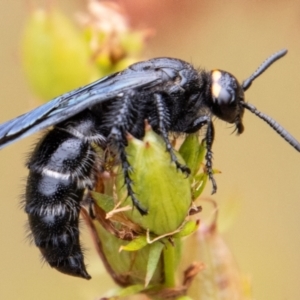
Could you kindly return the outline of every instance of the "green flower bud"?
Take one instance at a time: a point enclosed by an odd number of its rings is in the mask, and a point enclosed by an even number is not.
[[[98,250],[108,271],[117,283],[126,288],[119,291],[115,296],[127,295],[138,292],[149,293],[159,299],[165,299],[164,295],[172,294],[179,295],[187,288],[182,285],[177,291],[176,276],[176,270],[181,258],[181,238],[195,232],[199,225],[198,221],[188,220],[190,209],[192,204],[193,188],[194,182],[199,183],[202,177],[198,173],[205,150],[199,143],[197,137],[193,136],[183,143],[182,149],[184,155],[195,175],[191,181],[188,177],[176,168],[175,164],[171,162],[170,154],[167,152],[164,140],[152,130],[148,128],[142,141],[132,137],[128,137],[127,157],[132,168],[130,176],[133,182],[132,187],[141,205],[148,209],[148,215],[142,216],[132,205],[131,197],[127,197],[127,190],[124,184],[123,172],[120,166],[116,173],[115,156],[106,156],[105,171],[99,178],[99,189],[91,193],[96,204],[94,225],[96,229],[98,242],[96,244],[101,246]],[[186,164],[181,155],[176,152],[177,159],[182,164]],[[98,149],[100,157],[104,155],[103,150]]]
[[[166,150],[165,143],[162,138],[151,130],[148,130],[143,140],[138,140],[133,137],[129,139],[129,144],[126,150],[129,162],[134,170],[130,175],[133,182],[133,189],[138,199],[143,207],[147,208],[148,214],[142,217],[136,208],[126,213],[127,217],[135,223],[139,224],[144,230],[148,230],[153,233],[159,236],[174,232],[182,225],[188,215],[191,204],[191,192],[190,183],[186,175],[176,168],[175,164],[171,162],[170,155]],[[117,185],[118,199],[124,199],[127,195],[127,191],[123,184],[124,182],[122,173],[120,169]],[[176,155],[180,163],[184,164],[182,157],[177,152]],[[128,196],[124,204],[125,205],[131,204],[131,200]]]

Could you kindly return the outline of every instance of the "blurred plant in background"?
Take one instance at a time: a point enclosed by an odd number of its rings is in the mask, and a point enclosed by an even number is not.
[[[183,256],[181,262],[185,266],[191,257],[197,261],[201,261],[204,267],[195,279],[189,290],[189,294],[193,296],[193,299],[207,300],[214,299],[219,299],[226,300],[233,299],[252,300],[251,279],[240,272],[236,263],[234,257],[225,241],[220,233],[219,227],[223,227],[224,223],[219,217],[219,209],[217,204],[213,200],[204,198],[199,201],[202,205],[207,204],[211,205],[210,214],[211,221],[201,219],[201,224],[196,233],[184,241],[182,251],[190,254],[187,256]],[[233,217],[232,210],[227,217],[231,223]],[[229,201],[221,206],[230,206]]]
[[[95,189],[90,195],[95,203],[93,211],[82,210],[82,216],[90,230],[98,253],[107,271],[113,279],[122,289],[111,291],[105,299],[117,299],[140,293],[146,294],[152,299],[239,300],[252,298],[235,265],[229,250],[217,231],[217,207],[211,225],[199,220],[201,208],[198,200],[207,182],[207,175],[202,163],[205,155],[205,143],[199,143],[197,135],[190,135],[180,142],[174,137],[174,144],[179,144],[177,154],[178,160],[187,165],[192,171],[188,178],[176,169],[175,165],[170,164],[169,154],[165,150],[165,143],[146,123],[147,130],[143,141],[137,140],[129,135],[127,151],[133,171],[131,175],[134,183],[134,190],[142,205],[150,211],[145,217],[132,207],[123,186],[123,180],[117,160],[111,152],[97,149],[102,159],[102,171],[98,175]],[[33,91],[40,99],[47,100],[124,68],[133,63],[142,60],[141,56],[147,38],[154,34],[152,30],[135,30],[130,27],[121,7],[110,1],[89,0],[87,4],[87,12],[77,14],[77,26],[62,13],[54,4],[47,10],[37,9],[32,11],[25,29],[22,45],[22,60],[26,76]]]
[[[130,64],[139,61],[146,39],[152,35],[153,30],[133,30],[129,26],[126,18],[120,7],[109,1],[88,0],[87,5],[87,12],[78,14],[76,25],[73,20],[69,20],[53,3],[47,10],[41,9],[33,9],[26,25],[22,42],[22,61],[25,73],[31,87],[38,97],[44,100],[48,100],[63,93],[87,84],[95,80],[124,68]]]

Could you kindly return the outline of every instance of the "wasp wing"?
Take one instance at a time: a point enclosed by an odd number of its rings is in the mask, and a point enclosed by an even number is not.
[[[6,122],[0,125],[0,149],[20,139],[44,129],[50,126],[55,125],[77,114],[82,111],[99,103],[107,101],[114,98],[130,89],[139,89],[151,87],[161,82],[161,79],[153,72],[146,72],[132,71],[129,70],[108,76],[86,86],[64,94],[43,105],[40,106],[35,109],[16,118]]]

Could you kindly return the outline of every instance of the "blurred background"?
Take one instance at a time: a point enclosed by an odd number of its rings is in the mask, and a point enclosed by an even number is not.
[[[163,56],[180,58],[208,70],[218,68],[229,71],[241,80],[247,78],[269,54],[285,47],[290,52],[253,83],[246,95],[246,100],[275,119],[300,140],[299,105],[300,65],[300,2],[296,0],[284,1],[195,0],[183,1],[175,0],[153,1],[123,0],[122,4],[132,25],[138,28],[153,28],[157,34],[149,40],[144,56],[148,58]],[[231,225],[224,234],[243,274],[251,278],[254,299],[300,299],[299,279],[300,275],[300,178],[299,173],[300,155],[258,118],[246,112],[244,119],[245,131],[239,138],[232,134],[232,128],[219,120],[215,120],[216,134],[214,146],[214,166],[221,170],[222,174],[217,176],[218,192],[213,197],[220,205],[232,198],[238,203],[239,211]],[[114,285],[103,270],[101,262],[94,252],[87,231],[83,228],[83,238],[86,249],[86,261],[93,280],[87,281],[63,275],[40,263],[38,250],[26,240],[26,215],[21,209],[20,200],[27,172],[24,162],[29,149],[39,135],[27,138],[0,151],[0,165],[1,206],[0,213],[0,299],[96,299]],[[21,65],[20,42],[26,19],[29,15],[31,7],[46,1],[0,1],[0,123],[27,111],[38,104],[25,79]],[[82,0],[55,1],[68,16],[73,17],[76,12],[84,9],[86,2]],[[205,193],[208,197],[211,189],[209,185]]]

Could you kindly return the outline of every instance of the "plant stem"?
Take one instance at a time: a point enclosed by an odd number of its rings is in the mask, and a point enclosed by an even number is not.
[[[170,288],[174,287],[176,286],[175,277],[175,250],[174,246],[169,243],[166,246],[163,251],[164,259],[164,265],[165,281],[164,283],[165,287]]]

